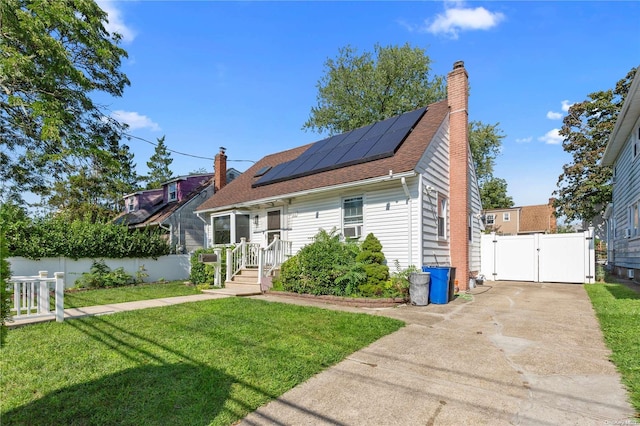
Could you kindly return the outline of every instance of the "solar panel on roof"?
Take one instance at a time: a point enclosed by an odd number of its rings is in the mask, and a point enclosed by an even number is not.
[[[313,174],[346,166],[393,156],[402,144],[417,122],[425,114],[426,108],[416,110],[341,134],[333,136],[316,142],[297,158],[288,162],[276,166],[269,170],[256,182],[252,186],[257,187]]]
[[[259,177],[265,174],[265,173],[271,169],[271,166],[266,166],[264,167],[263,167],[259,170],[258,171],[254,176],[255,177]]]

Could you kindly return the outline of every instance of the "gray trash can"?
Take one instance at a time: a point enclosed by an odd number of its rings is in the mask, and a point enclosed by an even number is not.
[[[426,272],[420,273],[412,273],[409,275],[410,289],[409,287],[410,299],[412,304],[418,306],[426,306],[429,302],[429,293],[430,273]]]

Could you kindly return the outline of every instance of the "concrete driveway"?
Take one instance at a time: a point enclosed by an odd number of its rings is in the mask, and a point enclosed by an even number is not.
[[[634,412],[627,400],[627,394],[612,363],[588,297],[581,285],[513,282],[488,282],[446,305],[408,306],[373,310],[320,305],[329,308],[383,315],[404,320],[407,326],[355,353],[342,362],[312,378],[246,417],[241,425],[295,425],[318,424],[343,425],[465,425],[469,424],[582,425],[625,424],[625,420],[633,418]],[[298,304],[302,301],[266,295],[257,298]]]

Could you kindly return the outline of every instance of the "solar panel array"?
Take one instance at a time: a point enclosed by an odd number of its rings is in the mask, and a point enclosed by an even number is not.
[[[257,187],[348,166],[393,156],[422,116],[426,111],[426,107],[341,134],[330,137],[315,143],[297,158],[288,162],[282,163],[270,169],[256,182],[252,186]]]

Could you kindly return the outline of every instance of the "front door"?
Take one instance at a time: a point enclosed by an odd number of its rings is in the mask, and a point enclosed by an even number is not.
[[[273,210],[267,212],[267,243],[269,244],[273,241],[275,236],[281,239],[281,210]]]

